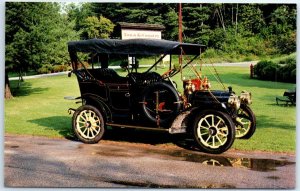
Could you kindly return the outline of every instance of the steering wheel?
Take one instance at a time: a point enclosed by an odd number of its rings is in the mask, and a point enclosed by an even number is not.
[[[169,70],[162,74],[161,76],[163,79],[167,78],[171,75],[175,73],[177,70],[173,68]]]

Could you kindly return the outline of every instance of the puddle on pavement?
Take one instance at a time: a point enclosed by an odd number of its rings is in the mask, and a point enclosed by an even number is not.
[[[107,153],[109,152],[97,151],[99,152],[92,152],[92,155],[98,155],[107,156],[108,153],[110,155],[108,156],[117,157],[129,157],[131,156],[127,153],[126,153],[118,152],[120,153],[116,152],[111,152]]]
[[[215,166],[226,166],[242,168],[246,168],[251,170],[263,172],[276,171],[276,168],[279,167],[295,164],[295,162],[291,162],[285,159],[285,160],[264,159],[246,158],[239,158],[227,157],[208,155],[204,155],[192,153],[190,153],[182,151],[176,151],[172,152],[172,151],[167,153],[170,155],[176,157],[181,157],[182,159],[183,160],[192,162],[196,162],[208,165]]]
[[[18,148],[20,147],[16,145],[12,145],[12,146],[9,147],[11,148]]]
[[[268,176],[267,178],[269,179],[278,180],[281,178],[277,176]]]

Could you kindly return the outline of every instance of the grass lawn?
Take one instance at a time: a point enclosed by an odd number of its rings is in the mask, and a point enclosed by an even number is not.
[[[64,76],[60,76],[26,80],[22,85],[20,89],[16,89],[17,81],[11,81],[12,90],[15,97],[11,100],[5,100],[5,133],[22,134],[55,137],[69,137],[73,136],[71,129],[71,115],[68,115],[67,110],[69,107],[75,108],[80,107],[72,101],[64,99],[64,96],[80,96],[79,89],[74,75],[70,78]],[[247,90],[252,92],[253,100],[251,107],[256,115],[257,119],[257,129],[254,135],[248,140],[236,140],[232,148],[243,150],[257,150],[268,151],[295,152],[296,144],[296,107],[277,106],[275,102],[275,96],[282,95],[285,90],[294,88],[295,84],[261,81],[253,79],[249,79],[249,67],[216,67],[221,78],[225,86],[232,86],[234,91],[238,94],[243,90]],[[208,76],[212,83],[212,89],[219,89],[223,87],[218,85],[210,73]],[[203,67],[202,72],[213,71],[213,68]],[[175,81],[179,80],[180,75],[176,76]],[[158,72],[163,72],[160,68]]]

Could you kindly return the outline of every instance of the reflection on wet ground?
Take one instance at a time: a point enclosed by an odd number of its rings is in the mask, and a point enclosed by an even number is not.
[[[277,167],[281,167],[283,166],[295,164],[295,162],[291,162],[287,160],[262,159],[252,158],[239,158],[227,157],[208,155],[192,153],[189,153],[181,151],[176,151],[174,152],[170,152],[168,153],[169,155],[183,158],[183,160],[193,162],[199,162],[203,164],[215,166],[229,166],[234,167],[245,168],[256,171],[264,172],[275,171]]]
[[[110,149],[110,150],[95,148],[91,154],[94,155],[110,156],[117,157],[141,157],[147,155],[151,155],[155,157],[157,153],[160,157],[164,155],[166,160],[179,160],[191,162],[201,163],[206,165],[217,166],[215,167],[221,166],[225,166],[239,168],[243,168],[256,171],[263,172],[276,171],[277,167],[282,167],[288,165],[295,165],[295,162],[291,162],[285,157],[279,158],[283,160],[252,158],[242,158],[226,157],[218,155],[212,155],[199,152],[195,151],[181,150],[176,149],[166,150],[154,150],[146,149],[146,152],[127,152],[126,150],[118,149]],[[86,146],[80,144],[78,148],[83,148]],[[268,177],[276,180],[277,177]]]

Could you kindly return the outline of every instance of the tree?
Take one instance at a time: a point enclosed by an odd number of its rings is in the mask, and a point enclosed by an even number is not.
[[[113,31],[115,25],[108,19],[102,16],[101,16],[98,18],[94,16],[90,17],[87,17],[83,25],[83,32],[87,38],[108,38]]]
[[[183,6],[184,31],[185,39],[186,42],[199,43],[206,45],[207,45],[209,40],[210,34],[211,33],[210,26],[207,25],[207,22],[211,13],[209,8],[207,5],[199,4],[187,4]]]
[[[242,28],[243,36],[250,35],[248,36],[253,36],[254,34],[258,34],[262,28],[265,28],[265,22],[263,18],[263,14],[261,10],[257,4],[248,4],[246,5],[242,5],[240,6],[239,21],[238,27]]]
[[[175,10],[175,8],[169,7],[169,9],[166,14],[163,15],[163,24],[165,27],[165,32],[164,30],[165,36],[164,34],[165,39],[178,41],[178,14]]]
[[[18,72],[21,80],[22,74],[30,69],[32,69],[36,71],[45,64],[53,64],[51,65],[67,63],[69,59],[66,45],[67,41],[79,39],[79,34],[73,30],[74,22],[69,22],[67,16],[60,13],[60,7],[58,3],[11,2],[7,2],[6,5],[6,31],[5,35],[6,39],[6,55],[5,59],[6,63],[6,67],[13,71]]]
[[[7,72],[7,70],[5,70],[5,94],[4,95],[5,99],[9,99],[13,98],[13,96],[11,92],[9,80]]]
[[[66,6],[66,9],[65,7],[68,16],[68,20],[71,22],[75,21],[75,25],[74,29],[79,32],[81,33],[85,22],[86,17],[97,16],[96,13],[96,12],[93,11],[93,4],[91,3],[81,3],[77,4],[71,3]]]
[[[271,13],[271,21],[269,26],[269,30],[272,44],[276,47],[277,47],[279,53],[288,54],[296,51],[296,8],[294,7],[290,7],[286,5],[282,5],[275,9],[273,13]]]

